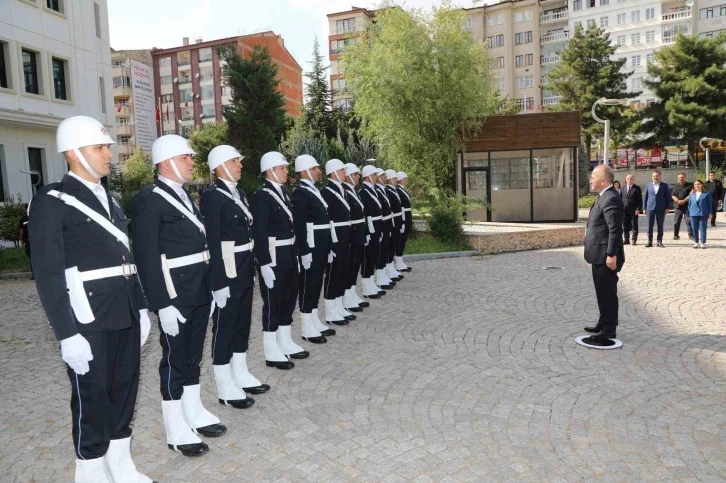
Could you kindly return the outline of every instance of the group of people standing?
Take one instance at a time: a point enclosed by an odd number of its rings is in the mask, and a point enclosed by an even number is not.
[[[130,454],[130,436],[140,373],[140,349],[150,334],[149,310],[158,314],[162,352],[159,375],[163,419],[169,448],[186,456],[199,456],[210,450],[201,438],[220,437],[228,430],[201,402],[200,367],[210,316],[212,320],[212,362],[219,403],[240,410],[255,404],[247,394],[263,394],[271,389],[250,373],[247,364],[255,274],[260,282],[264,355],[267,366],[287,370],[311,354],[292,340],[292,325],[296,303],[301,313],[301,340],[322,345],[337,333],[333,326],[347,326],[369,304],[357,295],[357,278],[362,274],[363,298],[379,299],[410,271],[402,258],[412,226],[411,204],[406,173],[366,166],[362,169],[333,158],[324,167],[327,184],[319,190],[323,167],[310,155],[299,156],[293,165],[300,178],[291,196],[285,187],[289,173],[288,162],[278,151],[265,154],[260,161],[264,182],[251,200],[236,186],[242,175],[242,155],[230,145],[217,146],[208,154],[208,165],[216,180],[203,192],[199,209],[183,188],[193,177],[195,153],[186,139],[175,135],[163,135],[152,144],[152,159],[158,174],[153,185],[145,187],[131,201],[133,252],[127,230],[128,221],[117,200],[104,189],[99,180],[110,173],[112,140],[104,126],[95,119],[79,116],[64,120],[57,130],[57,146],[70,167],[62,181],[45,186],[34,198],[29,209],[29,235],[34,242],[32,256],[38,294],[62,351],[72,389],[73,440],[76,457],[76,483],[121,482],[147,483],[153,481],[136,470]],[[323,294],[326,324],[320,320],[318,302]]]

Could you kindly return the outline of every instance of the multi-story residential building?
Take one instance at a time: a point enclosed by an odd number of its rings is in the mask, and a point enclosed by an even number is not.
[[[134,90],[132,65],[140,64],[151,72],[152,58],[149,50],[130,50],[116,51],[111,48],[111,58],[113,73],[113,101],[117,139],[118,159],[122,169],[126,160],[133,154],[137,146],[137,139],[146,137],[148,139],[155,138],[157,133],[155,125],[148,126],[148,123],[138,122],[134,115],[135,95],[137,98],[140,94]],[[144,150],[148,152],[150,146],[140,143]],[[140,103],[145,99],[138,99]],[[140,132],[151,130],[153,132]]]
[[[700,37],[713,37],[725,31],[726,31],[726,0],[699,0],[697,4],[698,11],[697,24],[697,31]]]
[[[59,180],[67,172],[67,165],[62,156],[56,152],[55,130],[63,119],[76,115],[92,116],[102,122],[115,138],[115,125],[112,107],[112,72],[110,54],[107,0],[73,2],[66,0],[5,0],[0,3],[0,203],[5,201],[6,196],[19,194],[27,202],[34,193],[31,176],[23,172],[35,171],[41,174],[38,186]]]
[[[233,46],[240,55],[249,55],[256,44],[267,48],[273,60],[278,65],[279,90],[284,97],[288,114],[294,117],[300,116],[303,100],[302,68],[285,47],[283,38],[270,31],[260,33],[209,41],[198,39],[191,45],[188,37],[183,38],[182,46],[165,49],[152,49],[151,54],[153,59],[155,91],[160,98],[162,124],[159,134],[180,134],[186,136],[196,128],[201,128],[204,123],[223,122],[222,107],[231,103],[231,91],[222,78],[222,62],[217,53],[217,48],[223,46]]]

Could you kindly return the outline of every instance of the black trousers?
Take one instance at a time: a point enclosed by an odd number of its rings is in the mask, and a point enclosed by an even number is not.
[[[381,232],[379,236],[380,241],[379,244],[379,249],[377,265],[377,269],[384,269],[388,261],[389,252],[390,246],[390,222],[384,221],[382,224]]]
[[[293,315],[298,296],[299,281],[298,279],[299,275],[297,261],[295,261],[293,265],[288,267],[273,267],[275,278],[273,288],[269,289],[265,283],[260,271],[258,270],[258,278],[263,301],[262,314],[262,321],[263,331],[268,332],[276,332],[279,326],[288,326],[292,325],[293,319]]]
[[[230,363],[233,353],[247,352],[250,332],[254,286],[243,289],[239,296],[229,298],[224,309],[216,307],[213,314],[212,341],[212,357],[214,365],[225,365]]]
[[[653,231],[654,223],[657,222],[657,242],[662,242],[664,229],[664,225],[665,213],[663,210],[653,211],[652,210],[647,212],[648,228],[648,239],[649,243],[652,243],[653,235]]]
[[[323,282],[327,264],[328,252],[322,251],[312,251],[313,257],[310,268],[306,270],[302,267],[299,276],[299,303],[300,313],[310,314],[314,309],[318,308],[320,295],[323,287]]]
[[[185,386],[199,385],[201,368],[200,368],[210,312],[210,303],[196,307],[176,307],[187,322],[179,324],[179,333],[172,337],[165,333],[159,323],[160,333],[160,341],[163,352],[159,368],[160,378],[160,389],[163,400],[180,400]]]
[[[379,231],[374,233],[370,234],[370,240],[363,250],[363,256],[361,273],[363,278],[369,278],[373,276],[374,272],[378,265],[380,245],[379,241],[380,235]]]
[[[617,272],[610,269],[604,264],[592,264],[592,273],[600,315],[598,322],[598,326],[604,331],[614,333],[618,324],[618,314],[619,304],[617,292],[617,285],[619,278]]]
[[[406,228],[404,232],[401,236],[400,243],[398,249],[396,253],[396,256],[403,256],[405,251],[406,244],[408,239],[409,238],[412,227],[411,225],[406,225]],[[410,216],[410,212],[409,215],[407,216]]]
[[[353,243],[350,248],[348,273],[346,283],[346,289],[357,285],[358,274],[361,270],[361,263],[362,265],[364,247]]]
[[[94,459],[106,455],[110,440],[123,439],[131,436],[132,431],[130,425],[134,412],[138,389],[140,365],[140,329],[136,321],[131,328],[110,332],[82,333],[88,341],[94,358],[89,363],[90,371],[83,375],[78,375],[68,366],[67,373],[72,386],[71,409],[73,419],[72,426],[72,436],[77,459]]]
[[[718,199],[714,196],[712,196],[712,208],[710,217],[711,219],[711,226],[715,226],[719,199]]]
[[[682,209],[676,208],[674,211],[674,236],[678,236],[680,230],[681,222],[684,221],[686,225],[689,237],[693,237],[693,230],[690,222],[690,218],[688,215],[687,208]]]
[[[336,255],[333,259],[332,263],[326,265],[324,285],[324,298],[327,300],[333,300],[344,295],[347,288],[346,283],[349,278],[348,272],[349,270],[350,245],[343,245],[341,242],[333,244],[333,251]]]
[[[633,234],[632,239],[637,240],[639,230],[638,227],[638,214],[625,209],[623,220],[623,225],[624,235],[626,240],[630,240],[630,233],[632,230]]]
[[[400,248],[401,236],[401,217],[393,218],[397,223],[391,227],[389,243],[388,256],[388,263],[393,263],[394,259]]]

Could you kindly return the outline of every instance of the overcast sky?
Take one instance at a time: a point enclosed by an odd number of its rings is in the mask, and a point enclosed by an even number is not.
[[[210,40],[271,30],[283,37],[286,47],[305,70],[309,70],[314,36],[318,36],[326,60],[328,29],[326,14],[349,10],[352,5],[363,8],[373,8],[380,2],[370,0],[108,0],[111,47],[117,50],[134,49],[167,48],[181,46],[183,36],[190,37],[191,43],[195,37]],[[429,8],[439,0],[406,0],[403,6]],[[470,7],[472,0],[454,0],[456,5]]]

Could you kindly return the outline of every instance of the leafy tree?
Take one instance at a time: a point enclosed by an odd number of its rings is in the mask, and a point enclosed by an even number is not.
[[[348,137],[348,141],[345,148],[345,159],[350,162],[358,166],[363,166],[366,160],[376,158],[378,151],[377,146],[369,141],[366,137],[360,137],[357,143],[352,132]]]
[[[726,40],[726,32],[717,37],[712,38],[678,35],[674,46],[662,48],[655,53],[655,62],[648,65],[648,78],[643,83],[653,91],[659,100],[642,110],[643,123],[640,131],[646,135],[652,134],[644,144],[661,143],[678,138],[688,141],[690,153],[694,153],[696,144],[701,137],[711,137],[722,138],[726,136],[726,49],[723,44]]]
[[[323,64],[324,59],[321,53],[317,35],[314,41],[312,67],[311,71],[304,74],[308,82],[305,87],[306,103],[304,107],[303,114],[304,122],[307,129],[319,137],[332,138],[335,134],[334,130],[335,126],[332,112],[331,111],[331,94],[327,84],[325,68]]]
[[[281,152],[292,162],[298,156],[304,154],[308,154],[312,156],[322,165],[329,159],[329,146],[326,138],[318,136],[310,129],[305,124],[304,119],[299,118],[291,130],[287,134],[280,147]]]
[[[596,100],[604,97],[610,99],[625,99],[637,97],[641,92],[628,92],[626,82],[632,72],[622,72],[625,59],[615,60],[611,58],[618,47],[611,42],[609,34],[602,29],[592,26],[585,30],[578,25],[565,50],[560,53],[562,61],[547,74],[550,81],[546,89],[563,98],[553,109],[560,111],[581,110],[582,133],[585,140],[585,145],[588,149],[594,136],[603,136],[603,125],[592,119],[591,110]],[[598,106],[598,116],[611,119],[611,131],[614,139],[621,133],[628,131],[632,124],[621,107]]]
[[[0,240],[11,242],[17,247],[18,245],[18,227],[20,218],[25,214],[25,206],[19,193],[17,197],[12,195],[7,196],[5,202],[0,205]]]
[[[255,44],[249,58],[241,57],[233,47],[219,48],[219,57],[226,62],[223,73],[232,91],[232,104],[223,107],[223,113],[227,126],[227,143],[234,146],[245,156],[243,163],[244,173],[259,173],[259,162],[264,153],[277,150],[288,123],[285,108],[284,98],[278,89],[280,82],[277,77],[278,69],[266,48]]]
[[[117,193],[121,192],[123,188],[123,177],[118,163],[113,163],[112,161],[109,174],[107,177],[107,187],[109,191]]]
[[[202,129],[195,129],[189,137],[189,141],[193,149],[196,153],[194,160],[195,164],[194,173],[195,179],[201,179],[209,182],[211,179],[211,174],[208,167],[207,161],[209,152],[215,147],[227,143],[227,125],[223,123],[219,124],[208,124],[204,124]]]
[[[154,175],[154,170],[152,162],[149,156],[143,152],[142,148],[138,146],[133,155],[124,162],[125,170],[123,174],[123,192],[136,193],[144,186],[153,183]]]
[[[488,67],[488,57],[484,45],[474,41],[462,26],[465,21],[465,13],[446,0],[430,13],[415,9],[385,8],[378,11],[375,25],[357,42],[346,47],[343,54],[343,62],[348,86],[356,99],[355,110],[361,121],[362,134],[379,146],[381,156],[390,164],[402,169],[425,185],[442,187],[449,184],[455,170],[454,155],[481,128],[481,120],[496,111],[496,97]]]

